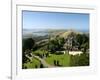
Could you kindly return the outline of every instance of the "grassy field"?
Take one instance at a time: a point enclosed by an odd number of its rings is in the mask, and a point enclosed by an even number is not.
[[[36,68],[40,67],[40,61],[34,58],[33,58],[31,62],[24,63],[24,66],[28,68],[28,69],[31,68],[29,69],[34,68],[38,67]]]
[[[59,61],[60,66],[64,67],[69,66],[70,66],[70,55],[66,54],[68,53],[64,54],[60,54],[58,55],[55,53],[50,54],[47,58],[46,56],[45,61],[49,64],[54,66],[54,60]],[[41,54],[45,53],[46,55],[47,51],[43,50],[45,51],[39,50],[36,51],[32,53],[34,54],[38,54],[36,53]]]
[[[57,55],[55,54],[51,54],[50,56],[45,59],[48,64],[53,65],[54,65],[54,60],[59,61],[60,66],[64,67],[65,66],[70,66],[70,55],[66,54]]]
[[[33,51],[32,53],[37,56],[38,56],[43,60],[47,63],[45,64],[49,64],[50,66],[57,67],[62,67],[77,66],[89,66],[89,54],[87,53],[82,54],[78,55],[79,54],[75,55],[71,55],[66,52],[65,54],[60,54],[56,52],[52,53],[50,53],[48,51],[44,50],[35,50],[37,51]],[[41,63],[42,64],[38,58],[34,58],[34,56],[31,61],[28,62],[23,64],[25,68],[31,69],[34,68],[40,68]],[[48,53],[50,54],[49,55],[44,57],[44,55],[46,55]],[[46,68],[45,66],[44,68]]]

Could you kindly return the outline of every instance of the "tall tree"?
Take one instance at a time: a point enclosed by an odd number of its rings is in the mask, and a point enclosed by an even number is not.
[[[31,38],[27,38],[29,39],[23,39],[22,43],[23,41],[22,48],[22,62],[24,63],[28,61],[29,60],[26,56],[27,53],[29,56],[30,51],[34,45],[35,43],[33,39]]]
[[[23,48],[24,50],[29,49],[29,50],[32,49],[35,43],[35,41],[31,38],[27,38],[29,39],[23,39]]]

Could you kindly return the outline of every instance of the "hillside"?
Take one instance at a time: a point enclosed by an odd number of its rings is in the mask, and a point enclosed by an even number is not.
[[[53,33],[52,31],[52,33],[53,37],[60,36],[58,37],[63,37],[65,39],[71,34],[77,35],[78,34],[83,34],[83,32],[81,32],[73,30],[60,30],[62,31],[55,32]]]

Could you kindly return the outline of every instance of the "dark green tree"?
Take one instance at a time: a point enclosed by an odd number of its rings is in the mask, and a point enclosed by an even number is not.
[[[25,63],[29,60],[26,56],[26,54],[29,55],[30,51],[33,47],[35,43],[33,39],[31,38],[27,38],[29,39],[23,39],[22,44],[22,62]]]
[[[79,49],[80,49],[87,46],[88,49],[89,47],[89,36],[85,34],[77,34],[76,38],[76,42],[77,41],[79,45]]]
[[[27,38],[29,39],[23,39],[23,49],[26,50],[27,49],[31,50],[33,47],[35,43],[35,41],[31,38]]]

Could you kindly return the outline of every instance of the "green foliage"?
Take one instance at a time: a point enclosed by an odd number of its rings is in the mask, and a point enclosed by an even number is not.
[[[49,56],[49,52],[45,50],[35,50],[37,51],[33,51],[32,53],[42,58],[44,58],[44,56],[47,57]]]
[[[89,43],[87,42],[83,44],[82,43],[81,48],[83,48],[82,52],[85,53],[87,52],[85,51],[89,49]]]
[[[55,39],[51,40],[49,40],[48,48],[50,50],[48,51],[55,52],[58,50],[62,50],[63,48],[63,46],[65,42],[63,41],[65,41],[64,38],[56,37]]]
[[[85,34],[79,34],[76,36],[76,40],[79,44],[79,49],[87,47],[88,50],[89,46],[89,36]]]
[[[23,39],[22,50],[23,50],[22,53],[22,62],[25,63],[29,60],[25,55],[27,55],[25,54],[29,55],[30,51],[34,45],[35,43],[33,39],[31,38],[27,38],[29,39]]]
[[[70,66],[89,66],[89,54],[83,54],[79,55],[73,55],[75,56],[71,55],[70,58]]]
[[[24,69],[29,68],[27,69],[31,68],[29,69],[34,68],[39,68],[40,66],[40,61],[34,58],[33,58],[31,62],[24,63],[22,68]]]
[[[28,49],[31,50],[33,47],[35,43],[35,41],[31,38],[27,38],[29,39],[23,39],[23,49],[24,51]]]

